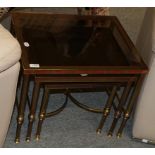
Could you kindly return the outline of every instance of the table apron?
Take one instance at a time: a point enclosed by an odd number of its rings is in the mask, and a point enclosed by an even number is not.
[[[129,81],[134,82],[138,79],[137,78],[136,76],[122,77],[45,77],[47,76],[43,77],[40,77],[36,76],[35,79],[36,82],[41,82],[39,83],[46,82],[70,82],[68,83],[73,82],[122,82],[120,83],[124,82],[128,82]]]

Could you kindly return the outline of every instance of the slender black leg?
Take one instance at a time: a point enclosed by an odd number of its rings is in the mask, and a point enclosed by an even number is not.
[[[29,142],[31,138],[31,135],[33,123],[35,120],[35,116],[37,104],[38,98],[40,87],[40,83],[35,81],[34,86],[33,92],[32,101],[30,109],[30,113],[28,119],[29,119],[28,128],[27,132],[26,141]]]
[[[29,83],[29,75],[23,75],[23,81],[22,88],[20,96],[20,102],[18,108],[17,124],[16,135],[15,139],[15,143],[19,143],[20,141],[20,137],[21,129],[24,119],[24,115],[26,104],[26,97],[28,89]]]
[[[143,79],[144,79],[144,75],[140,75],[140,78],[139,76],[137,81],[132,95],[126,109],[124,115],[121,125],[117,133],[117,136],[118,138],[121,137],[123,130],[127,122],[127,121],[129,118],[131,114],[133,108],[136,102],[136,100],[138,97],[138,95],[140,91]]]
[[[108,133],[108,136],[112,136],[113,134],[113,132],[119,119],[121,116],[123,106],[126,102],[130,91],[131,89],[132,82],[129,81],[127,84],[127,85],[124,89],[121,99],[117,107],[117,110],[115,112],[113,121],[110,129]]]
[[[40,110],[39,115],[39,119],[36,135],[36,140],[39,140],[40,139],[40,135],[43,121],[44,121],[46,113],[47,105],[48,105],[49,93],[49,89],[48,89],[45,87],[44,93],[42,101]]]
[[[117,86],[114,86],[111,93],[110,97],[109,97],[105,106],[103,112],[102,118],[98,127],[96,131],[97,131],[98,134],[100,134],[102,129],[104,125],[104,123],[106,120],[106,119],[110,112],[113,101],[114,100],[117,89]]]

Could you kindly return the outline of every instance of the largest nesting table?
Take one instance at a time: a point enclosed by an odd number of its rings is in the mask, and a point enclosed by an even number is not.
[[[21,61],[23,80],[21,94],[18,109],[17,124],[16,137],[15,141],[19,143],[21,129],[24,119],[24,115],[26,103],[26,98],[28,90],[30,79],[35,81],[29,117],[29,123],[27,136],[27,140],[29,141],[33,123],[35,118],[35,111],[37,107],[37,100],[40,88],[40,83],[50,83],[59,85],[68,83],[81,84],[93,85],[93,88],[101,83],[106,85],[110,83],[112,87],[110,96],[114,96],[117,84],[124,85],[126,88],[124,92],[124,96],[118,105],[115,115],[115,120],[111,128],[112,132],[116,120],[120,115],[123,102],[125,103],[130,90],[133,88],[133,92],[130,98],[130,100],[125,110],[119,134],[121,134],[122,130],[131,114],[140,90],[144,76],[148,72],[147,67],[144,63],[131,40],[130,39],[122,26],[116,17],[112,16],[84,16],[76,15],[54,14],[46,12],[32,12],[12,11],[12,21],[16,36],[20,43],[22,50],[22,56]],[[98,130],[102,129],[103,121],[109,112],[109,105],[103,111],[103,116],[99,126]]]

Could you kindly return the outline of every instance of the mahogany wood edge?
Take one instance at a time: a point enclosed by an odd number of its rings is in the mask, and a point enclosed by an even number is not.
[[[71,89],[85,89],[89,88],[87,89],[92,88],[90,89],[97,88],[101,88],[101,89],[106,87],[107,86],[111,86],[111,84],[103,83],[91,83],[91,86],[90,83],[76,83],[78,84],[72,83],[64,83],[60,85],[61,84],[53,84],[55,83],[51,84],[52,83],[48,84],[50,83],[44,85],[46,86],[43,86],[47,89],[50,89],[55,91],[56,90],[66,89],[68,87]],[[120,86],[121,85],[119,82],[114,85],[116,85]],[[135,80],[132,81],[134,82],[137,80],[133,81]],[[36,79],[39,80],[41,79]],[[126,81],[125,83],[127,83]],[[53,91],[52,93],[54,93]]]
[[[118,83],[122,82],[126,82],[130,81],[134,82],[138,79],[137,78],[136,76],[124,77],[43,77],[39,76],[38,78],[36,75],[35,80],[35,81],[39,83],[48,82],[60,82],[62,83],[67,82],[71,83],[69,82],[73,83],[71,82],[75,83],[73,82],[81,83],[79,82],[84,83],[82,82],[86,83],[90,83],[88,82],[94,83],[103,82],[101,83],[108,82],[117,82],[115,83],[119,82]]]
[[[61,70],[57,69],[59,70],[54,69],[56,70],[44,69],[35,69],[37,70],[31,69],[24,69],[24,74],[144,74],[148,73],[148,70],[147,69],[143,70],[138,69],[132,70],[68,70],[60,69]]]

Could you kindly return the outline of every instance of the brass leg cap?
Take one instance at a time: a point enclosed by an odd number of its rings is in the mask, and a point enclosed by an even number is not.
[[[26,142],[30,142],[30,137],[26,137]]]
[[[101,133],[101,129],[97,129],[96,132],[99,136]]]
[[[112,133],[110,131],[107,135],[109,138],[112,137]]]
[[[36,141],[39,141],[40,139],[40,135],[36,135]]]
[[[19,138],[16,138],[15,141],[16,145],[17,144],[20,142]]]
[[[121,134],[119,132],[117,135],[117,138],[121,138]]]

